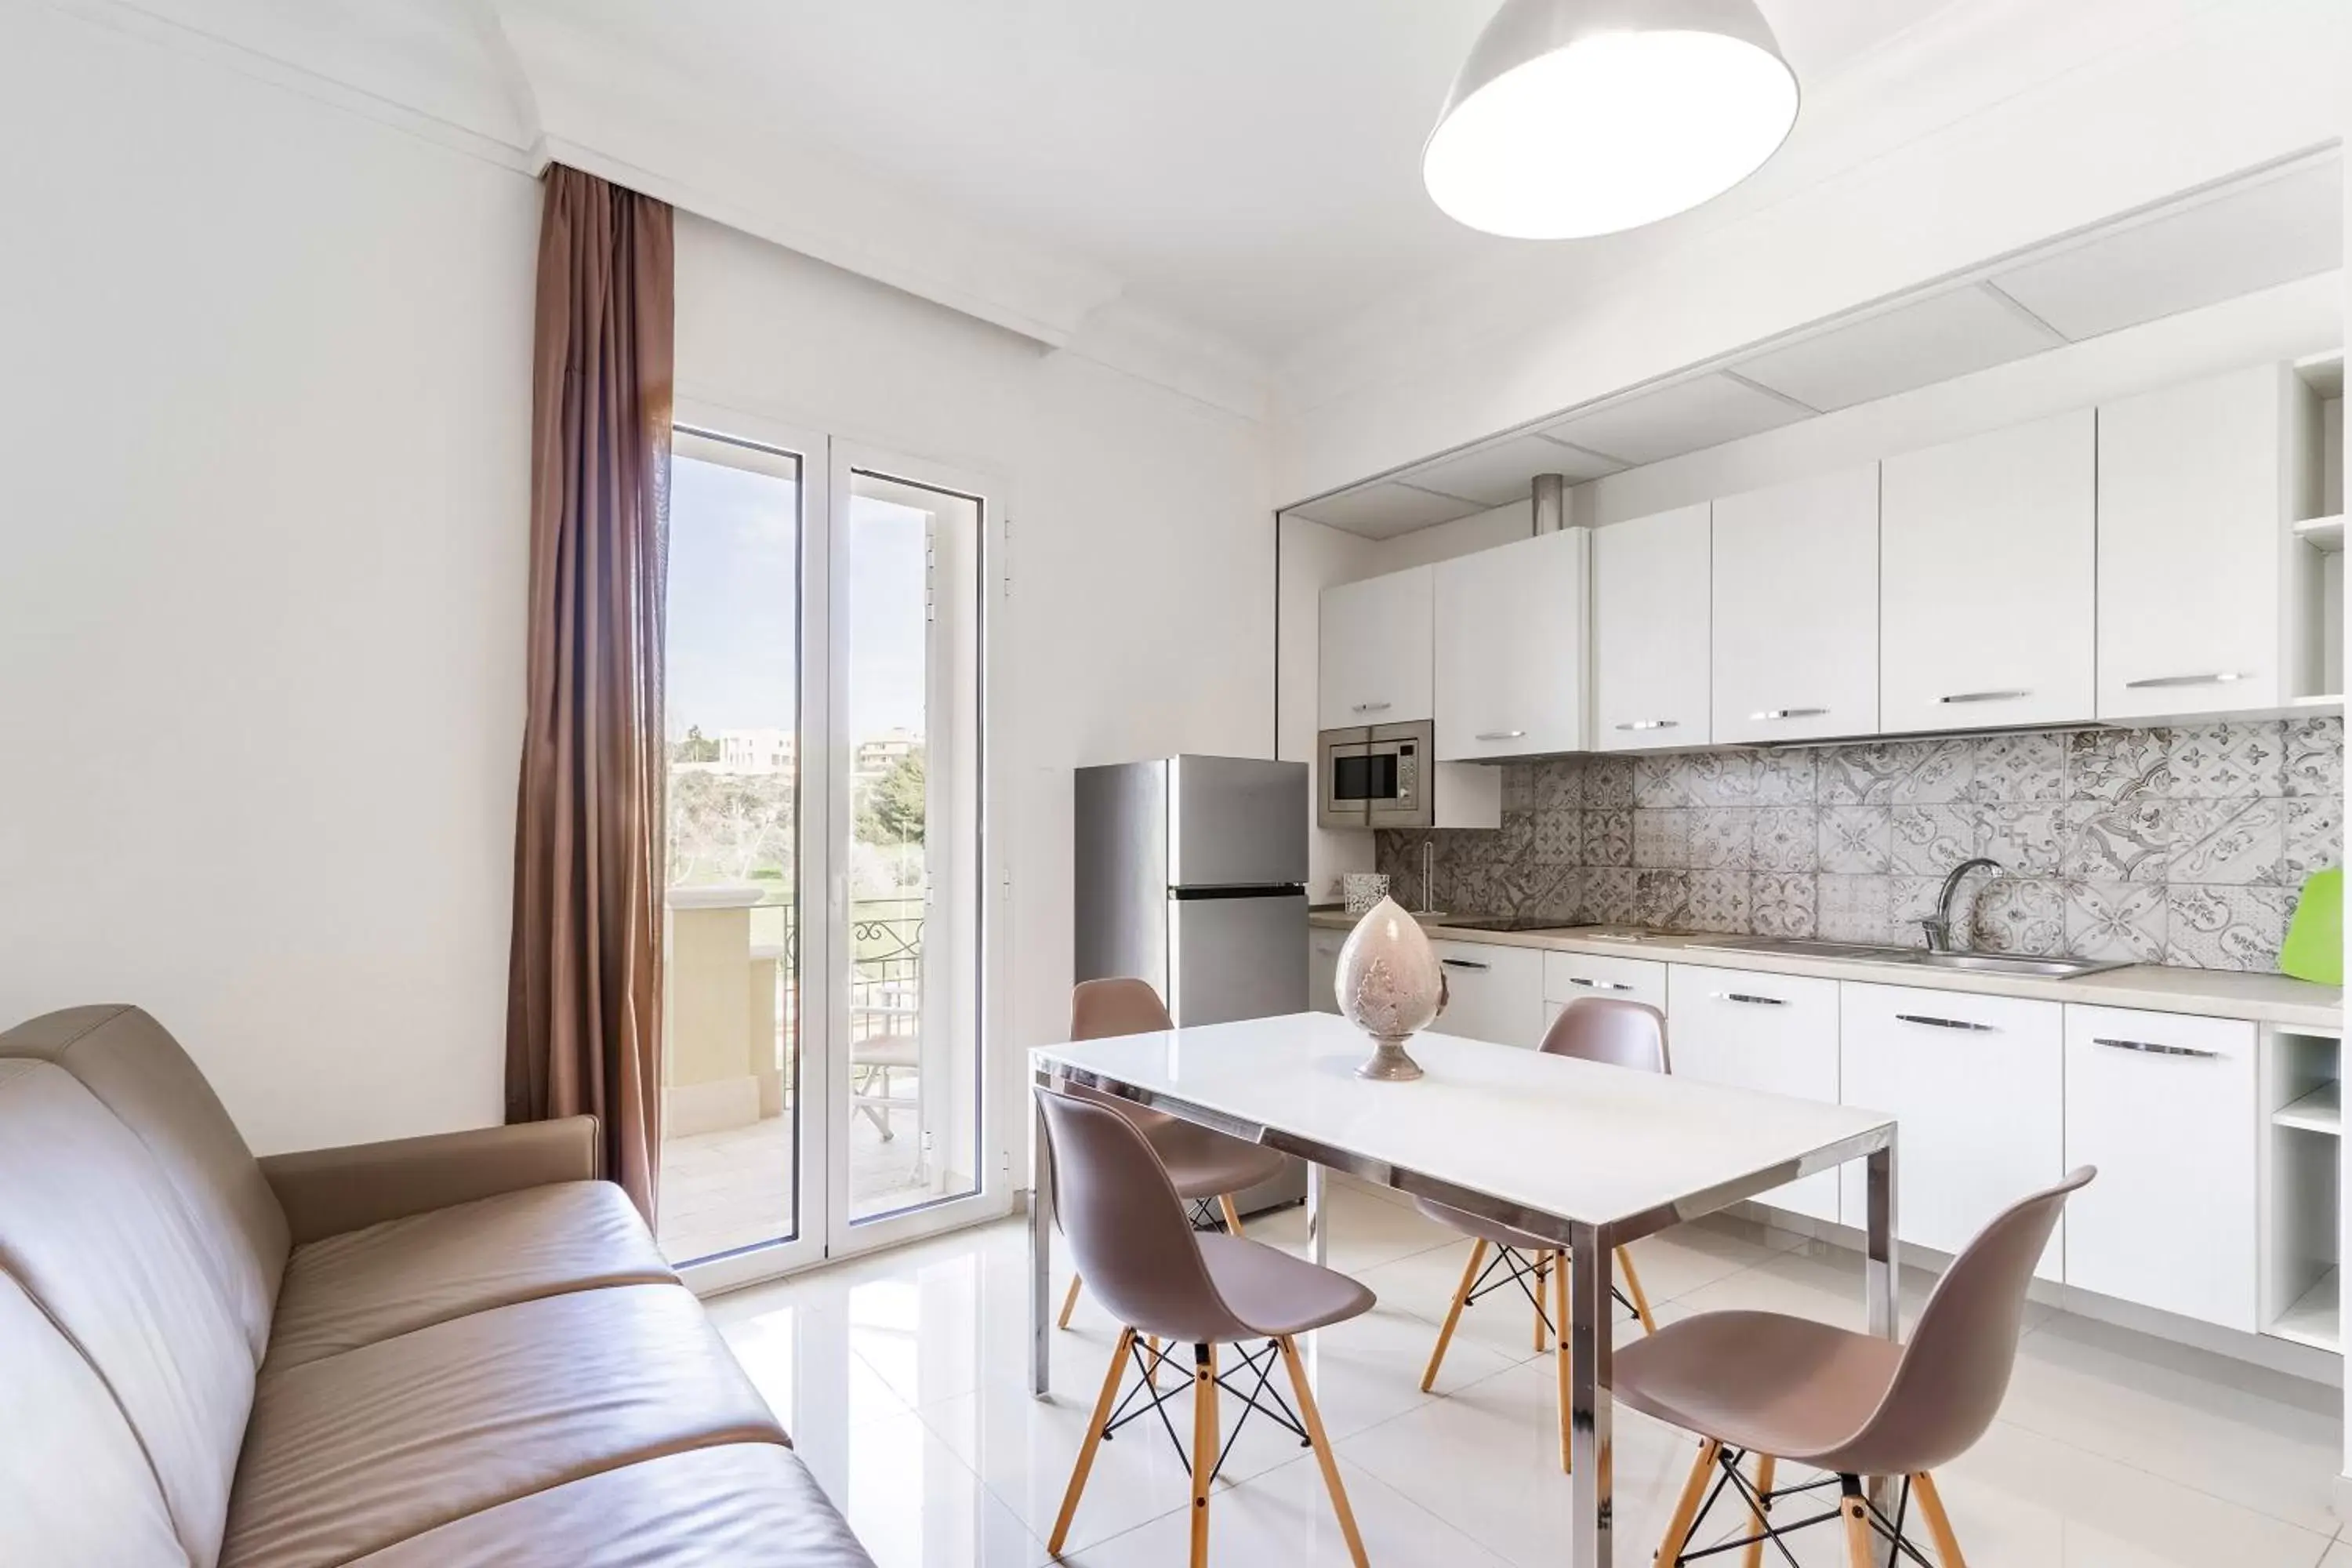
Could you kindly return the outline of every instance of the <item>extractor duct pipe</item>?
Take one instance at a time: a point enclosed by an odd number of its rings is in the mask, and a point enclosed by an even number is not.
[[[1533,533],[1539,535],[1560,531],[1567,526],[1567,482],[1563,474],[1553,473],[1534,475],[1532,484]]]

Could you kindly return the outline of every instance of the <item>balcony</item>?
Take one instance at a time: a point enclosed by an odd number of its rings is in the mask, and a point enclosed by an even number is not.
[[[669,890],[668,960],[665,990],[665,1122],[658,1239],[668,1260],[682,1263],[772,1240],[793,1230],[797,1131],[803,1111],[796,1093],[803,1017],[798,912],[775,882],[682,886]],[[852,1215],[880,1213],[925,1198],[933,1184],[920,1131],[919,1025],[923,983],[922,918],[915,900],[874,900],[851,905],[849,1174]],[[803,1214],[802,1229],[818,1226],[820,1215]]]

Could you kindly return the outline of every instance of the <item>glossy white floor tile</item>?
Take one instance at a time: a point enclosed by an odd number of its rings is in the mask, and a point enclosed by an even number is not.
[[[1025,1390],[1026,1233],[1017,1221],[965,1232],[714,1300],[714,1319],[793,1433],[798,1448],[885,1568],[1040,1563],[1116,1332],[1098,1305],[1083,1297],[1069,1332],[1054,1333],[1053,1395],[1035,1401]],[[2336,1391],[2035,1306],[2001,1420],[1941,1479],[1962,1544],[1975,1568],[2352,1568],[2327,1505],[2340,1447]],[[1533,1351],[1531,1308],[1514,1289],[1465,1312],[1433,1395],[1417,1386],[1469,1243],[1385,1195],[1335,1184],[1329,1252],[1380,1296],[1374,1311],[1307,1341],[1317,1393],[1372,1562],[1383,1568],[1563,1563],[1570,1485],[1559,1469],[1556,1362]],[[1636,1244],[1635,1259],[1660,1321],[1727,1306],[1793,1311],[1859,1325],[1862,1269],[1854,1255],[1742,1221],[1721,1219]],[[1294,1436],[1256,1417],[1234,1445],[1211,1500],[1213,1562],[1315,1568],[1348,1561],[1318,1467]],[[1148,1568],[1186,1561],[1188,1472],[1156,1417],[1147,1413],[1101,1448],[1065,1559],[1089,1568]],[[1621,1410],[1613,1463],[1621,1565],[1647,1565],[1695,1449],[1689,1436]],[[1844,1568],[1838,1532],[1827,1527],[1790,1542],[1803,1568]],[[1251,1221],[1252,1236],[1295,1245],[1305,1232],[1296,1211]],[[1906,1271],[1906,1322],[1933,1282],[1924,1270]],[[1726,1510],[1706,1526],[1707,1542],[1740,1534],[1743,1521]],[[1179,1394],[1168,1411],[1189,1437],[1189,1396]],[[1220,1409],[1230,1434],[1240,1403],[1227,1396]],[[1054,1303],[1068,1278],[1057,1260]]]

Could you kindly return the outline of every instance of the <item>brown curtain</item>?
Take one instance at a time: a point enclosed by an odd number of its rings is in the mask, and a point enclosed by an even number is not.
[[[661,1121],[659,1023],[663,827],[662,706],[667,511],[673,389],[674,271],[672,209],[560,164],[547,175],[538,266],[534,363],[527,715],[519,787],[506,1073],[509,1122],[590,1112],[602,1120],[604,1173],[621,1184],[650,1223],[655,1214]]]

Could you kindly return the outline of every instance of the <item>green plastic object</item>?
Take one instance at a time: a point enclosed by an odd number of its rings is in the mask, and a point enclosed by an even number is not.
[[[2344,943],[2342,922],[2343,871],[2337,868],[2315,872],[2305,880],[2278,960],[2281,973],[2331,985],[2342,984]]]

